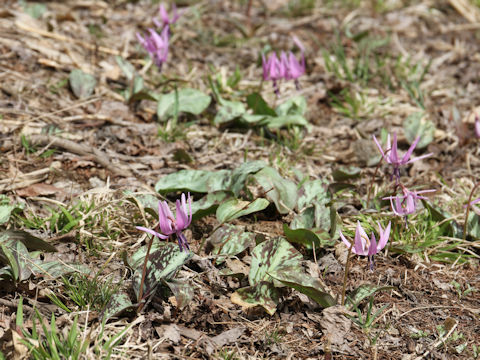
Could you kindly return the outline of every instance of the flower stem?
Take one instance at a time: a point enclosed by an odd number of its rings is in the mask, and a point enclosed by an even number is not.
[[[468,219],[470,210],[470,204],[472,200],[473,195],[476,189],[480,186],[480,182],[477,182],[474,186],[469,196],[466,211],[466,215],[464,223],[463,232],[463,238],[464,242],[466,240],[467,232]]]
[[[148,260],[150,252],[153,242],[154,236],[152,236],[149,243],[148,244],[147,252],[145,256],[142,273],[142,276],[140,284],[139,293],[137,301],[138,301],[139,305],[137,309],[137,313],[140,313],[143,308],[144,304],[142,303],[141,303],[143,296],[143,289],[146,275],[147,265]]]
[[[378,170],[382,162],[383,158],[382,156],[381,158],[377,165],[375,169],[375,171],[371,179],[369,187],[367,194],[367,198],[366,207],[368,208],[370,200],[371,192]]]
[[[345,271],[343,285],[342,294],[341,305],[343,306],[345,303],[346,285],[347,280],[348,276],[349,268],[349,263],[353,246],[353,242],[349,248],[349,249],[345,266]]]

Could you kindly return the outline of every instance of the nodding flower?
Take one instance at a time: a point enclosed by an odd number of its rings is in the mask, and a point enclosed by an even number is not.
[[[420,135],[416,138],[402,158],[399,157],[398,152],[397,136],[396,133],[393,133],[393,145],[390,139],[390,133],[387,137],[387,147],[385,151],[382,148],[377,138],[373,134],[373,139],[381,154],[383,159],[388,163],[392,165],[393,167],[392,177],[395,177],[397,183],[399,183],[400,177],[400,166],[408,164],[432,155],[433,153],[426,154],[418,157],[410,158],[415,148],[420,140]]]
[[[389,222],[386,228],[383,230],[379,222],[377,223],[379,228],[378,232],[379,234],[379,239],[378,244],[372,231],[372,237],[369,239],[365,231],[361,225],[359,221],[357,221],[357,225],[355,233],[354,242],[352,243],[345,238],[345,237],[340,230],[340,236],[342,240],[348,248],[351,248],[352,253],[362,256],[368,256],[370,270],[373,270],[375,265],[374,262],[374,255],[381,251],[386,245],[388,241],[391,227],[391,222]]]
[[[418,199],[428,199],[420,194],[434,192],[437,190],[433,189],[414,191],[409,191],[406,187],[402,186],[402,191],[403,195],[391,196],[383,198],[383,200],[390,200],[392,210],[395,215],[405,217],[406,224],[408,227],[407,219],[407,215],[413,214],[417,210],[418,206]]]
[[[160,21],[156,18],[153,19],[154,24],[159,28],[163,28],[164,26],[168,26],[175,23],[179,18],[182,14],[177,11],[177,8],[175,4],[172,5],[172,16],[170,17],[163,3],[159,5],[159,9]]]
[[[300,88],[298,78],[305,73],[305,66],[304,47],[298,38],[294,36],[293,40],[296,45],[300,48],[301,54],[300,62],[291,51],[286,53],[282,51],[279,57],[276,53],[272,53],[268,58],[262,53],[262,57],[263,79],[266,81],[269,80],[273,81],[274,90],[278,97],[279,94],[279,90],[277,81],[282,79],[287,80],[294,80],[298,90]]]
[[[149,34],[148,34],[143,37],[138,33],[136,34],[138,39],[140,43],[150,55],[161,72],[163,63],[167,60],[169,48],[169,26],[165,26],[160,35],[152,28],[148,29]]]
[[[143,227],[136,227],[137,229],[148,233],[161,239],[168,239],[171,234],[176,234],[180,250],[189,251],[189,246],[186,238],[182,231],[186,229],[190,224],[192,220],[191,199],[190,193],[188,193],[188,199],[186,199],[185,194],[182,193],[181,200],[176,199],[176,219],[173,215],[166,201],[159,201],[158,208],[159,222],[155,229],[159,230],[160,233],[154,230]],[[187,200],[188,202],[188,209],[187,206]]]

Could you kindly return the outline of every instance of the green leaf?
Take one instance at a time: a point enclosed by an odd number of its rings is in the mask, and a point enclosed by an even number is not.
[[[268,117],[265,122],[267,127],[271,130],[279,129],[284,127],[296,125],[299,126],[308,126],[308,121],[301,115],[297,115],[288,115],[273,117]]]
[[[279,297],[278,290],[269,282],[264,282],[264,281],[255,285],[239,289],[231,295],[231,299],[232,303],[242,306],[242,308],[246,309],[251,308],[258,306],[263,307],[268,314],[271,315],[275,314],[277,304],[279,303]]]
[[[147,272],[145,278],[143,293],[147,296],[153,291],[162,280],[168,280],[172,278],[178,270],[186,262],[193,256],[193,252],[180,251],[178,244],[168,243],[158,250],[150,254],[147,264]],[[135,270],[132,281],[135,294],[138,297],[143,268],[143,264]]]
[[[237,197],[245,186],[245,181],[249,174],[256,173],[268,165],[265,162],[260,160],[255,161],[250,161],[243,163],[238,167],[232,171],[231,177],[232,181],[231,190]]]
[[[256,246],[252,252],[251,266],[249,276],[249,284],[252,286],[262,281],[273,281],[273,277],[279,277],[281,273],[292,273],[302,271],[301,262],[303,259],[302,255],[290,244],[284,238],[275,238],[263,242]],[[281,286],[283,285],[277,282],[276,285]]]
[[[322,284],[319,280],[312,278],[305,274],[299,273],[290,273],[286,274],[276,273],[275,280],[279,281],[283,284],[300,292],[308,296],[324,308],[326,308],[335,305],[336,303],[335,299],[329,294],[321,290]]]
[[[254,125],[259,125],[257,126],[265,125],[270,117],[266,115],[246,114],[244,114],[241,119],[247,123],[247,124]]]
[[[347,297],[346,305],[352,308],[358,306],[361,301],[375,294],[376,292],[390,290],[395,288],[391,286],[378,286],[371,284],[363,284],[351,292]]]
[[[209,105],[211,101],[211,97],[195,89],[186,88],[178,90],[178,112],[185,112],[197,115],[203,112]],[[160,120],[164,121],[174,116],[175,112],[176,95],[175,92],[171,92],[160,97],[157,108],[157,115]]]
[[[227,170],[212,171],[200,170],[181,170],[179,171],[165,176],[160,179],[155,186],[155,191],[163,193],[177,191],[189,191],[193,192],[204,193],[225,190],[229,189],[231,182],[231,171]]]
[[[223,203],[217,208],[216,215],[217,218],[220,223],[224,223],[249,214],[260,211],[264,210],[270,204],[268,200],[263,198],[258,198],[252,202],[236,199],[232,199],[227,201]]]
[[[275,110],[276,116],[298,115],[303,116],[306,112],[307,108],[307,104],[306,99],[302,96],[296,96],[289,99],[284,103],[278,106]]]
[[[49,252],[55,252],[58,250],[54,246],[35,236],[25,231],[21,230],[0,230],[0,234],[4,234],[7,235],[8,239],[15,241],[20,241],[26,246],[28,250],[32,251],[35,250],[39,250]]]
[[[243,228],[235,225],[226,224],[219,228],[209,237],[208,241],[213,247],[212,253],[215,254],[230,255],[234,256],[242,252],[249,247],[255,246],[255,234],[250,232],[246,232]],[[224,257],[216,258],[216,263],[218,264],[224,261]]]
[[[96,81],[95,77],[89,74],[85,73],[81,70],[75,69],[70,72],[69,79],[70,86],[74,94],[78,98],[82,98],[89,97],[93,92],[96,85]]]
[[[31,269],[34,275],[38,275],[47,276],[53,279],[75,272],[78,272],[87,275],[91,275],[91,269],[85,265],[81,264],[76,264],[66,263],[59,261],[51,261],[45,262],[39,259],[35,259],[33,264],[31,265]]]
[[[178,309],[182,309],[192,300],[194,295],[194,291],[193,287],[189,284],[175,279],[173,279],[164,282],[170,289],[173,293],[176,299]]]
[[[422,137],[416,147],[416,148],[421,149],[427,147],[434,139],[435,125],[430,121],[424,118],[425,113],[421,112],[416,112],[408,116],[403,125],[407,141],[411,144],[413,143],[417,136]]]
[[[247,104],[250,109],[252,109],[254,114],[257,115],[266,115],[274,117],[277,116],[276,112],[271,108],[270,108],[266,102],[259,93],[255,92],[247,96]]]
[[[288,241],[304,245],[308,250],[313,248],[312,244],[315,244],[315,248],[321,248],[325,246],[332,245],[333,241],[330,236],[327,232],[317,233],[311,230],[303,228],[290,229],[287,224],[283,224],[284,233]]]
[[[107,320],[110,318],[118,315],[124,311],[129,310],[133,311],[134,306],[127,293],[119,292],[121,293],[114,293],[111,298],[106,307],[103,313],[103,319]]]
[[[252,177],[263,189],[266,194],[266,197],[275,203],[276,207],[280,214],[286,214],[293,210],[297,201],[297,187],[292,181],[282,178],[275,168],[265,167],[254,175]]]
[[[222,99],[220,102],[220,106],[214,119],[214,124],[217,125],[231,121],[242,116],[246,111],[245,105],[241,102],[224,100]]]
[[[22,7],[24,12],[34,18],[37,19],[41,18],[46,11],[47,11],[47,7],[45,4],[41,3],[34,2],[28,3],[24,2]]]
[[[129,62],[120,56],[116,56],[115,59],[121,70],[128,80],[133,80],[136,73],[135,67]]]
[[[147,251],[147,246],[142,246],[142,247],[138,249],[135,253],[125,259],[126,261],[126,265],[130,267],[133,271],[134,270],[142,266],[143,266],[144,261]],[[162,248],[165,244],[165,243],[160,241],[158,238],[154,237],[150,251],[150,255],[151,254]]]
[[[26,247],[22,242],[11,238],[6,234],[2,234],[0,237],[0,244],[1,248],[0,257],[0,261],[8,266],[11,272],[14,281],[22,281],[28,279],[32,273],[30,269],[32,260]]]
[[[477,239],[480,239],[480,216],[474,212],[470,210],[467,222],[467,233],[473,237]]]
[[[348,166],[350,167],[340,167],[336,169],[332,172],[332,176],[334,180],[339,182],[352,179],[358,178],[360,177],[361,169],[357,167],[353,166]]]
[[[216,210],[221,202],[228,198],[231,194],[230,192],[222,191],[217,191],[209,193],[199,200],[192,202],[192,217],[194,221],[205,216],[215,213]]]
[[[298,191],[297,209],[301,212],[293,218],[294,219],[290,225],[291,229],[302,228],[317,228],[327,231],[331,229],[330,207],[327,207],[331,199],[327,183],[320,179],[310,181],[306,181]]]

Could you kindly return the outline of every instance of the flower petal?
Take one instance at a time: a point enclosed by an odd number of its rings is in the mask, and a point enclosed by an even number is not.
[[[136,228],[139,230],[146,232],[161,239],[168,239],[169,237],[169,236],[161,234],[151,229],[150,229],[143,227],[137,226]]]
[[[390,232],[391,228],[391,223],[390,221],[384,231],[378,221],[380,238],[377,247],[377,252],[382,250],[386,245],[389,239]]]

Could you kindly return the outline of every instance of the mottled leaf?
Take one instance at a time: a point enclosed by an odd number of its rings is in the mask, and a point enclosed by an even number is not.
[[[5,224],[9,219],[11,215],[11,213],[17,209],[19,210],[23,209],[24,205],[22,204],[12,204],[11,205],[10,200],[7,196],[3,195],[0,195],[0,225]]]
[[[266,197],[275,203],[276,207],[280,214],[287,214],[295,207],[297,200],[297,187],[292,181],[282,178],[275,168],[265,167],[251,177],[262,187]]]
[[[168,280],[173,277],[178,270],[187,261],[193,256],[193,252],[180,251],[178,244],[168,243],[150,254],[147,264],[147,272],[145,277],[144,290],[143,292],[146,296],[152,292],[162,280]],[[132,281],[133,283],[133,288],[137,297],[138,297],[143,267],[143,263],[135,270]]]
[[[350,167],[340,167],[336,169],[332,172],[332,176],[335,181],[343,181],[358,178],[360,177],[361,169],[357,167],[353,166],[348,166]]]
[[[336,303],[335,299],[329,294],[321,290],[322,288],[322,283],[317,279],[311,277],[306,274],[297,272],[298,273],[287,273],[289,274],[276,273],[275,280],[279,281],[283,284],[296,290],[308,296],[324,308],[326,308],[335,305]]]
[[[467,233],[471,236],[477,239],[480,239],[480,216],[474,212],[470,210],[467,222]]]
[[[177,306],[180,309],[184,308],[192,299],[194,295],[194,290],[192,286],[188,283],[176,279],[172,279],[164,282],[170,289],[176,298]]]
[[[121,70],[128,80],[133,80],[134,77],[136,73],[135,67],[129,62],[123,58],[119,56],[116,56],[115,59]]]
[[[217,191],[209,193],[199,200],[193,201],[192,204],[192,208],[193,220],[196,220],[202,217],[215,213],[216,210],[221,202],[231,196],[230,192],[222,191]]]
[[[69,79],[70,86],[74,94],[78,98],[84,98],[90,96],[93,92],[96,85],[96,80],[94,76],[83,72],[83,70],[75,69],[70,72]]]
[[[294,96],[283,103],[276,108],[275,111],[278,116],[293,115],[304,115],[307,109],[307,104],[306,99],[302,96]]]
[[[159,192],[187,191],[203,193],[226,190],[230,187],[231,181],[231,171],[227,170],[212,171],[200,170],[182,170],[162,177],[155,186],[155,190]]]
[[[54,246],[46,242],[40,238],[33,235],[25,231],[21,230],[14,230],[8,229],[10,230],[0,230],[0,234],[6,234],[9,240],[16,241],[20,241],[26,246],[28,250],[32,251],[33,250],[39,250],[47,252],[55,252],[58,250]]]
[[[236,199],[232,199],[227,201],[223,203],[217,208],[216,215],[217,219],[220,223],[224,223],[249,214],[263,210],[269,205],[269,200],[262,198],[258,198],[252,202]]]
[[[255,92],[247,96],[247,104],[250,109],[254,111],[252,112],[257,115],[267,115],[273,117],[277,116],[276,112],[271,108],[270,108],[266,102],[259,93]]]
[[[250,161],[243,163],[238,167],[232,171],[231,177],[232,181],[231,190],[237,197],[245,186],[245,181],[249,174],[256,173],[268,165],[265,162],[260,160],[255,161]]]
[[[37,276],[42,275],[52,279],[53,278],[58,278],[65,275],[70,273],[77,272],[87,275],[91,275],[91,269],[85,265],[81,264],[70,264],[59,261],[51,261],[45,262],[39,259],[35,259],[31,267],[32,272]]]
[[[134,306],[129,297],[126,293],[121,292],[119,293],[114,293],[111,298],[106,307],[103,313],[103,317],[106,321],[110,318],[118,315],[124,311],[133,310]]]
[[[246,110],[245,106],[242,102],[223,100],[223,99],[219,102],[220,106],[214,119],[214,124],[217,125],[227,122],[231,121],[245,114]]]
[[[308,122],[303,116],[299,115],[286,115],[282,116],[270,117],[266,118],[266,126],[271,130],[273,130],[294,125],[301,126],[307,126]]]
[[[277,304],[279,303],[279,297],[278,290],[269,282],[265,282],[263,281],[254,286],[251,286],[239,289],[231,295],[231,299],[232,303],[242,306],[243,310],[259,306],[263,307],[268,314],[272,315],[275,313]]]
[[[255,245],[255,234],[250,232],[246,232],[243,228],[235,225],[225,224],[213,233],[208,240],[213,247],[212,254],[237,255],[249,247]],[[224,257],[215,259],[217,264],[224,261]]]
[[[312,249],[314,244],[317,249],[328,245],[332,245],[333,241],[330,236],[327,232],[321,232],[317,233],[309,229],[303,228],[290,229],[287,224],[283,224],[284,233],[288,241],[296,243],[303,245],[308,249]]]
[[[203,112],[207,108],[211,101],[211,97],[198,90],[190,88],[187,88],[178,90],[178,113],[185,112],[197,115]],[[157,109],[157,115],[160,120],[164,121],[174,116],[175,112],[177,93],[176,95],[175,91],[168,94],[163,95],[158,102]]]

